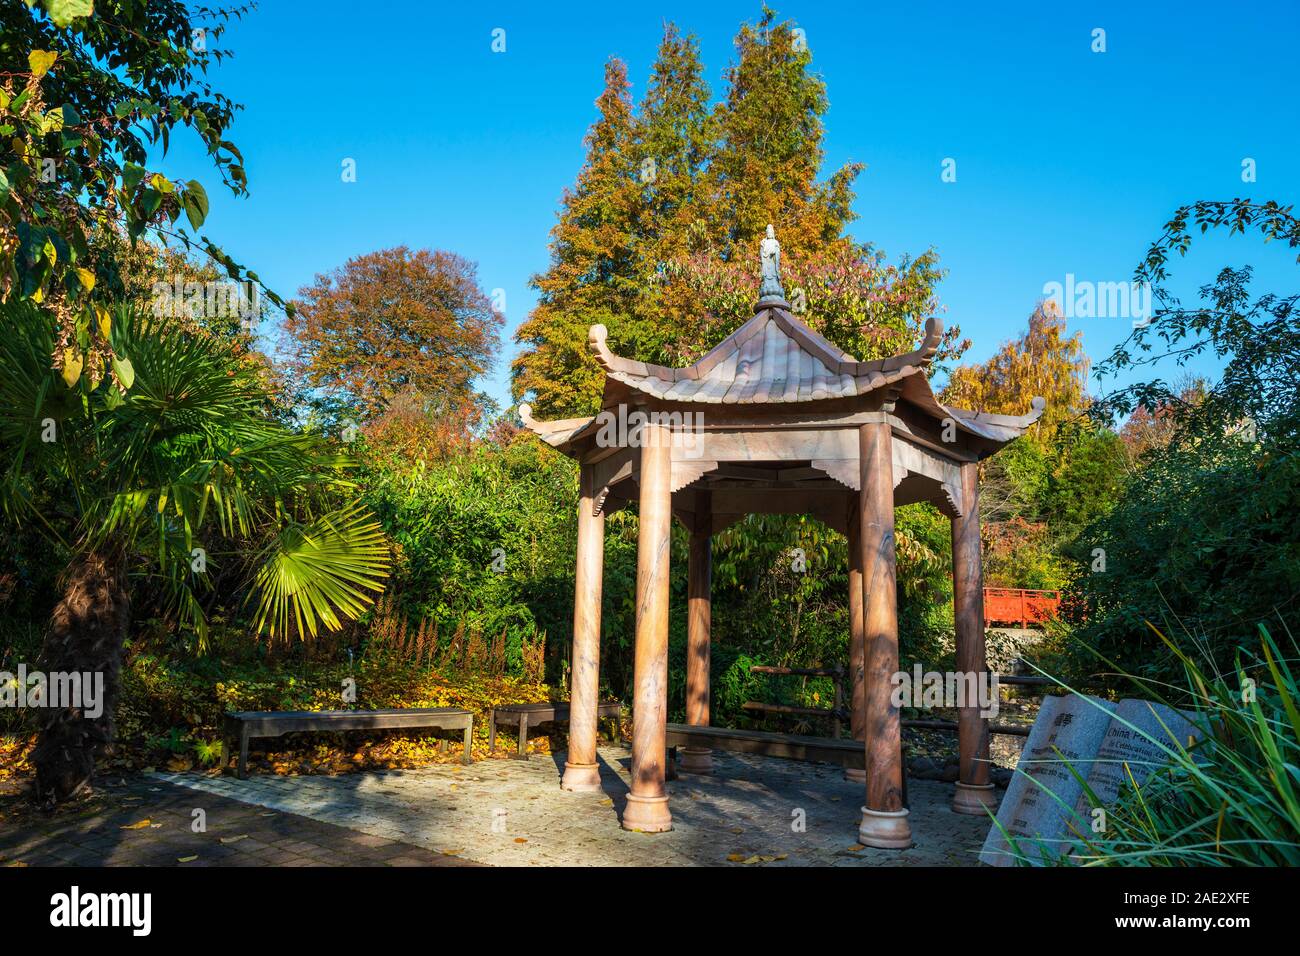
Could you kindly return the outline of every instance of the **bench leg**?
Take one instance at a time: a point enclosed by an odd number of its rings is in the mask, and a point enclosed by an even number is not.
[[[520,714],[518,742],[518,747],[516,759],[524,760],[528,759],[527,741],[528,737],[529,723],[527,714]]]
[[[496,730],[497,726],[495,714],[495,708],[490,712],[489,745],[489,754],[495,753],[496,737]]]
[[[222,730],[222,776],[228,771],[230,760],[234,752],[235,743],[236,737],[229,722],[224,722]]]
[[[239,735],[239,754],[237,770],[237,777],[242,780],[247,778],[247,765],[249,749],[249,733],[247,727],[241,727]]]
[[[472,720],[466,724],[464,730],[462,763],[467,765],[473,763],[472,752]]]

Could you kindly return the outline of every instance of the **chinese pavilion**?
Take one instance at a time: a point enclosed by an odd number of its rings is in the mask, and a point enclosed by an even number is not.
[[[520,417],[543,441],[580,462],[581,491],[577,546],[569,749],[561,786],[576,791],[599,789],[596,746],[604,517],[634,502],[639,506],[631,787],[621,825],[647,833],[670,830],[672,820],[665,783],[671,522],[674,517],[689,531],[687,724],[709,724],[711,536],[751,513],[811,515],[848,536],[852,732],[865,748],[865,798],[858,838],[866,846],[901,849],[913,843],[903,789],[899,710],[890,699],[899,664],[893,508],[927,500],[951,519],[957,670],[986,680],[977,464],[1026,431],[1046,407],[1039,397],[1024,416],[995,415],[949,407],[936,400],[926,374],[941,342],[942,324],[930,318],[921,345],[910,354],[859,362],[799,321],[780,288],[779,248],[770,226],[761,247],[762,285],[754,315],[691,367],[671,369],[617,356],[607,347],[605,326],[591,326],[588,345],[606,374],[601,414],[578,419],[539,421],[521,404]],[[960,774],[952,804],[954,812],[981,814],[997,804],[989,777],[989,720],[973,705],[959,711]],[[710,751],[689,748],[682,755],[683,771],[710,772]]]

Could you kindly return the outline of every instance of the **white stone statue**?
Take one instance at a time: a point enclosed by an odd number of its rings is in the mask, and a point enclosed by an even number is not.
[[[766,229],[766,235],[760,244],[761,284],[760,289],[760,301],[784,301],[784,293],[780,278],[780,244],[776,239],[773,225],[769,224]]]

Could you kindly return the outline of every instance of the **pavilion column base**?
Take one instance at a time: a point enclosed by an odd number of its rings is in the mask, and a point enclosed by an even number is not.
[[[680,752],[680,761],[677,768],[682,772],[700,774],[710,774],[714,771],[711,756],[711,750],[706,748],[683,748]]]
[[[911,847],[913,841],[908,820],[909,811],[905,809],[894,811],[879,811],[863,807],[858,837],[859,843],[865,846],[884,849],[906,849]]]
[[[565,768],[561,784],[562,789],[573,792],[592,792],[601,790],[599,768],[598,764],[575,764],[566,761]]]
[[[865,769],[849,767],[845,769],[843,776],[845,781],[857,783],[865,785],[866,777],[866,773]]]
[[[968,815],[987,816],[990,811],[996,813],[1000,802],[994,784],[969,784],[958,781],[955,785],[956,789],[951,805],[953,812]]]
[[[672,829],[672,820],[667,796],[653,797],[645,797],[629,794],[621,823],[622,828],[626,830],[649,833],[665,832]]]

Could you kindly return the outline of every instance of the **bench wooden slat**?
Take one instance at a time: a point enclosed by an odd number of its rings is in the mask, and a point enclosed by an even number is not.
[[[311,717],[342,718],[350,718],[359,715],[386,715],[405,714],[428,715],[453,715],[470,713],[467,709],[452,707],[435,707],[433,708],[389,708],[346,710],[302,711],[234,711],[225,713],[227,717],[238,720],[274,716],[291,720]]]
[[[376,711],[292,712],[241,713],[229,715],[229,719],[248,729],[252,737],[273,737],[292,732],[307,731],[336,731],[354,729],[403,729],[423,727],[442,729],[462,729],[473,719],[470,711],[455,708],[407,711],[396,710]]]
[[[518,724],[521,716],[526,714],[530,724],[534,725],[550,721],[564,721],[569,719],[570,704],[565,702],[504,705],[493,710],[493,721],[498,724]],[[617,717],[621,715],[622,704],[616,702],[597,704],[597,717]]]
[[[729,728],[675,724],[671,723],[666,728],[667,746],[697,745],[715,749],[750,753],[787,759],[828,762],[848,768],[863,769],[865,765],[865,745],[858,740],[825,738]]]
[[[294,732],[334,732],[348,730],[394,730],[417,729],[462,730],[464,741],[463,763],[471,763],[473,714],[464,708],[444,707],[440,708],[387,708],[375,710],[295,711],[246,711],[226,713],[227,740],[236,735],[239,742],[238,776],[245,779],[249,740],[257,738],[277,737]]]

